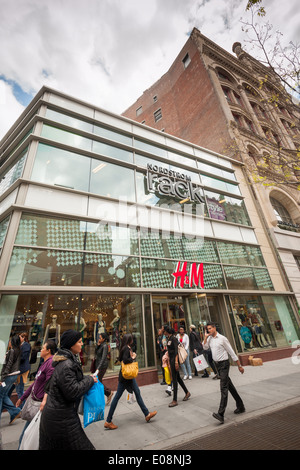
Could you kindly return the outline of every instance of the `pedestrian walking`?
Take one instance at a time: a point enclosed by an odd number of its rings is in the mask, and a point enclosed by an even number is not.
[[[54,369],[49,385],[45,390],[47,394],[47,400],[41,415],[39,450],[95,450],[93,445],[85,434],[77,411],[81,397],[92,387],[97,380],[97,377],[89,376],[84,376],[81,363],[78,357],[83,345],[81,333],[73,330],[67,330],[62,335],[60,341],[60,348],[54,356],[52,364]]]
[[[199,333],[195,331],[197,330],[196,329],[195,325],[190,325],[190,332],[189,339],[190,349],[193,355],[193,359],[199,355],[204,353],[203,345],[202,344]],[[203,376],[201,377],[209,377],[209,375],[206,369],[205,368]],[[198,376],[198,372],[196,367],[194,364],[195,370],[195,376]]]
[[[20,363],[21,351],[20,347],[21,343],[19,335],[14,335],[9,342],[9,347],[7,352],[5,358],[1,373],[0,386],[0,417],[4,408],[9,412],[10,416],[10,424],[12,424],[16,419],[20,417],[21,413],[21,409],[15,406],[12,402],[10,398],[10,393],[14,384],[15,383],[20,372]]]
[[[128,393],[134,393],[137,401],[145,417],[146,422],[148,422],[158,413],[155,411],[150,413],[144,402],[141,395],[140,390],[135,379],[128,380],[123,378],[122,368],[119,373],[119,378],[117,391],[112,401],[106,421],[104,424],[105,429],[114,430],[118,428],[112,421],[113,416],[118,403],[124,391],[127,390]],[[128,364],[133,362],[136,358],[136,353],[132,351],[131,347],[133,343],[133,338],[131,334],[125,334],[122,339],[119,356],[119,361]]]
[[[218,413],[213,413],[213,417],[220,421],[223,425],[224,421],[224,416],[228,400],[228,392],[230,392],[236,402],[237,409],[233,412],[237,414],[245,412],[244,404],[241,398],[233,384],[229,376],[229,370],[230,366],[229,361],[229,355],[237,363],[239,370],[243,375],[244,369],[241,365],[239,360],[226,337],[217,332],[215,323],[209,323],[206,325],[205,336],[203,346],[206,351],[209,347],[212,353],[212,357],[217,367],[218,373],[220,377],[220,384],[221,398]]]
[[[167,350],[167,345],[166,336],[165,338],[163,327],[158,330],[157,345],[157,353],[159,357],[162,371],[162,380],[161,385],[166,385],[166,381],[165,372],[163,365],[163,357]]]
[[[100,333],[99,336],[98,342],[95,353],[96,360],[95,365],[97,371],[98,369],[98,378],[101,383],[107,369],[109,360],[108,359],[109,351],[108,346],[109,336],[105,333]],[[113,394],[113,392],[103,383],[104,389],[104,393],[107,398],[106,405],[110,404]]]
[[[18,399],[23,395],[24,391],[24,385],[27,381],[30,370],[30,360],[31,346],[28,340],[28,334],[25,332],[20,334],[21,347],[20,369],[20,373],[17,379],[16,391],[17,393]],[[22,409],[22,403],[21,406]]]
[[[178,351],[178,339],[176,338],[174,329],[167,325],[163,327],[168,339],[167,344],[168,351],[171,371],[172,378],[173,392],[173,401],[169,405],[169,407],[174,407],[178,405],[177,398],[178,387],[178,383],[185,392],[185,396],[182,401],[187,401],[191,395],[180,376],[179,372]]]
[[[41,350],[41,357],[43,361],[36,375],[34,382],[30,385],[22,396],[18,400],[16,404],[17,407],[21,407],[20,405],[25,402],[29,397],[36,402],[40,403],[39,409],[42,411],[46,403],[47,395],[45,392],[45,387],[50,379],[54,370],[52,363],[53,357],[56,351],[56,345],[54,341],[48,340],[43,346]],[[31,420],[27,420],[19,439],[19,449],[25,431],[30,424]]]
[[[182,344],[187,352],[187,357],[184,363],[181,364],[181,368],[183,372],[184,376],[183,379],[186,380],[187,378],[192,379],[192,374],[190,362],[189,338],[189,336],[185,333],[185,329],[181,326],[179,329],[179,332],[177,336],[178,341]]]

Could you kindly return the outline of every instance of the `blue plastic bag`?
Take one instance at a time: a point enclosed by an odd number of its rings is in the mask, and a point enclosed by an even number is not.
[[[105,399],[104,394],[104,387],[102,383],[98,380],[84,396],[83,403],[83,420],[84,428],[90,424],[99,421],[104,420]]]

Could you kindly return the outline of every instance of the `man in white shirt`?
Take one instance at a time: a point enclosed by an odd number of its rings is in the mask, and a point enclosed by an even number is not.
[[[228,400],[228,390],[236,401],[237,409],[233,412],[237,414],[245,412],[245,408],[242,400],[231,380],[229,376],[229,355],[237,363],[239,370],[243,375],[244,369],[241,365],[239,360],[226,337],[218,333],[216,329],[216,325],[213,323],[209,323],[206,325],[205,336],[203,346],[204,350],[211,349],[213,359],[216,364],[220,378],[220,382],[221,398],[218,413],[213,413],[213,417],[219,420],[223,425],[224,421],[224,415]]]

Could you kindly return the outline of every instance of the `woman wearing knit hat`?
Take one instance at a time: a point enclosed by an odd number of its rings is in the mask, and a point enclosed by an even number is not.
[[[82,338],[81,333],[73,330],[67,330],[62,334],[60,342],[60,348],[53,358],[53,363],[54,371],[47,390],[48,395],[46,404],[41,415],[40,432],[40,439],[39,450],[94,450],[95,448],[86,435],[82,427],[77,411],[81,397],[92,387],[98,378],[91,376],[84,376],[81,364],[76,355],[80,353],[82,346]]]

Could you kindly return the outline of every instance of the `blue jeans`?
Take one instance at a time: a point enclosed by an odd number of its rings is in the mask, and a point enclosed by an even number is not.
[[[18,375],[14,375],[12,376],[8,376],[4,379],[3,383],[7,384],[6,385],[5,387],[0,386],[0,411],[1,413],[3,409],[6,409],[9,413],[12,421],[19,413],[20,413],[21,409],[16,407],[12,402],[10,398],[9,397],[9,393],[12,386],[16,380],[17,376]]]
[[[115,410],[117,406],[118,402],[122,395],[125,390],[125,384],[119,381],[117,391],[112,401],[106,421],[109,423],[112,421],[112,418]],[[133,379],[132,382],[132,386],[137,402],[146,418],[147,415],[148,417],[149,411],[144,403],[138,386],[135,379]]]
[[[183,364],[181,364],[182,373],[183,372],[186,377],[186,375],[191,376],[192,374],[191,367],[189,359],[189,355]]]

